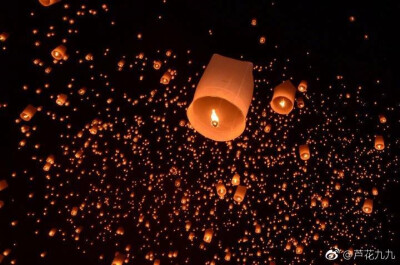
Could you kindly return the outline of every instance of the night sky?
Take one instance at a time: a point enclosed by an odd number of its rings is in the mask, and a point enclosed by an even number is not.
[[[115,257],[123,257],[125,264],[334,264],[400,264],[400,207],[399,203],[400,139],[399,24],[400,1],[333,1],[159,0],[155,1],[113,0],[63,0],[45,8],[36,0],[17,0],[0,3],[0,117],[1,121],[0,154],[0,264],[112,264]],[[244,133],[229,142],[217,142],[203,136],[189,123],[186,112],[206,66],[214,53],[253,63],[254,90]],[[302,80],[308,81],[307,92],[297,91],[293,110],[287,115],[279,115],[270,106],[275,86],[289,79],[297,87]],[[343,260],[343,252],[368,249],[394,252],[396,260],[367,261],[363,258]],[[234,194],[237,188],[232,182],[233,176],[240,176],[240,184],[248,189],[242,202],[234,201]],[[299,145],[309,145],[310,157],[306,162],[299,157]],[[29,104],[37,110],[30,119],[24,120],[20,115]],[[342,252],[334,262],[325,258],[326,251],[336,248]],[[62,44],[66,49],[64,58],[55,59],[51,52]],[[383,136],[385,148],[379,151],[374,147],[376,136]],[[363,206],[368,199],[373,201],[373,213],[364,213]],[[217,194],[216,183],[223,183],[227,194],[222,198]],[[212,228],[212,242],[205,242],[204,236]],[[165,74],[172,77],[166,85],[160,81]]]

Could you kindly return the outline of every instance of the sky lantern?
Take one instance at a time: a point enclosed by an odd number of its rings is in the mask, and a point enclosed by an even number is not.
[[[292,111],[294,104],[296,89],[290,80],[288,80],[283,82],[274,88],[273,98],[272,99],[270,103],[272,109],[279,114],[287,115],[288,114]]]
[[[385,115],[381,114],[380,113],[379,118],[380,123],[384,124],[385,123],[387,122],[387,119]]]
[[[203,241],[207,243],[210,243],[212,239],[213,235],[213,229],[209,228],[210,229],[206,229],[204,234]]]
[[[33,106],[29,104],[23,111],[20,115],[20,118],[25,121],[29,121],[34,115],[36,112],[36,108]]]
[[[362,208],[363,212],[368,214],[372,213],[373,209],[373,200],[371,199],[365,199],[364,203]]]
[[[168,71],[166,71],[162,76],[160,80],[160,83],[164,85],[168,85],[172,77],[171,73]]]
[[[223,198],[224,197],[226,193],[226,189],[223,183],[221,182],[220,182],[216,184],[216,188],[218,196],[221,198]]]
[[[379,135],[376,135],[375,138],[375,149],[378,150],[383,150],[385,147],[384,139],[383,136]]]
[[[208,138],[217,141],[228,141],[234,139],[242,134],[246,126],[246,116],[252,99],[254,83],[253,82],[253,63],[242,61],[214,54],[211,59],[196,89],[193,100],[186,113],[191,124],[199,133]]]
[[[239,203],[243,201],[247,190],[248,189],[244,186],[239,186],[241,185],[237,186],[236,191],[234,195],[234,200]]]
[[[156,60],[154,61],[153,62],[153,67],[155,70],[159,70],[161,68],[162,64],[162,62],[157,60]]]
[[[295,252],[297,253],[295,254],[302,254],[303,252],[304,247],[301,245],[297,245],[296,248]]]
[[[8,184],[6,180],[0,180],[0,191],[1,191],[5,190],[8,186]]]
[[[324,198],[321,200],[321,204],[322,208],[327,208],[329,206],[329,202],[328,198]]]
[[[310,157],[310,153],[309,146],[306,144],[302,145],[300,145],[299,148],[299,154],[301,159],[304,160],[308,160]]]
[[[297,97],[297,107],[301,109],[302,108],[304,108],[305,104],[303,97],[299,97],[298,99]]]
[[[57,96],[56,103],[57,105],[62,106],[64,105],[67,99],[67,95],[65,94],[60,94]]]
[[[307,81],[303,80],[299,83],[298,87],[298,91],[303,93],[307,91],[308,85]]]
[[[9,35],[9,34],[5,32],[1,32],[3,33],[0,33],[0,42],[4,42],[8,39]]]
[[[240,184],[240,175],[237,173],[235,173],[234,176],[233,176],[231,181],[232,185],[236,186]]]
[[[117,252],[113,260],[111,265],[122,265],[124,263],[125,255],[118,252]]]
[[[66,47],[64,45],[60,45],[54,49],[51,53],[52,57],[56,60],[60,60],[64,59],[64,61],[67,57],[66,51],[67,51]]]
[[[39,1],[41,5],[46,7],[49,6],[50,6],[59,2],[61,1],[59,0],[39,0]]]

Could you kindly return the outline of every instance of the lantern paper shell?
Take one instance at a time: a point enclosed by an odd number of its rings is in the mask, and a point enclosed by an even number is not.
[[[0,180],[0,191],[1,191],[5,190],[8,186],[8,184],[6,180]]]
[[[241,185],[237,186],[236,191],[234,195],[234,200],[239,203],[243,201],[247,190],[248,189],[244,186],[239,186]]]
[[[20,115],[20,118],[25,121],[29,121],[33,117],[36,112],[36,108],[34,106],[30,105],[28,105],[23,111]]]
[[[375,149],[378,150],[383,150],[385,147],[384,140],[383,136],[379,135],[378,135],[376,136],[375,137]]]
[[[65,46],[63,45],[61,45],[57,47],[51,52],[52,57],[56,60],[61,60],[65,58],[66,58],[66,52],[67,50]]]
[[[59,2],[61,1],[59,0],[39,0],[39,1],[41,5],[46,7],[49,6],[50,6]]]
[[[254,85],[252,72],[253,68],[253,63],[233,59],[216,54],[214,54],[211,59],[196,89],[193,100],[186,113],[191,124],[199,133],[208,138],[217,141],[229,141],[241,135],[246,126],[246,117],[252,98]],[[217,126],[211,122],[213,110],[219,119]]]
[[[236,186],[240,184],[240,175],[237,173],[235,173],[231,181],[232,185]]]
[[[365,199],[364,203],[362,208],[363,212],[368,214],[372,213],[373,209],[373,200],[371,199]]]
[[[283,114],[286,115],[290,113],[292,111],[294,104],[296,89],[290,80],[288,80],[275,87],[273,97],[270,104],[272,109],[279,114]]]
[[[300,158],[303,160],[308,160],[310,157],[310,152],[309,147],[306,143],[305,145],[301,145],[299,146],[299,150]]]
[[[301,92],[306,92],[308,87],[308,85],[307,81],[303,80],[302,80],[298,86],[298,91]]]
[[[207,243],[210,243],[212,239],[213,235],[213,229],[206,229],[204,234],[203,241]]]
[[[4,32],[0,34],[0,41],[3,42],[4,42],[8,39],[9,35],[8,33]]]
[[[226,189],[223,183],[218,183],[216,186],[217,193],[219,197],[223,198],[224,197],[226,193]]]

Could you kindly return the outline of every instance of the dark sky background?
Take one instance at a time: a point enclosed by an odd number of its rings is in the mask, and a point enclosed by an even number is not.
[[[109,0],[110,12],[105,19],[84,18],[78,22],[79,37],[73,37],[72,44],[80,50],[100,54],[109,46],[113,52],[111,58],[96,62],[97,72],[112,70],[120,55],[134,56],[138,50],[149,53],[170,48],[177,54],[182,76],[190,72],[179,57],[189,49],[193,51],[192,60],[199,65],[206,64],[212,53],[218,53],[233,57],[244,55],[245,59],[258,63],[268,62],[273,58],[291,58],[291,74],[296,80],[309,79],[311,88],[328,96],[333,95],[336,91],[324,91],[328,84],[334,84],[336,77],[342,75],[348,87],[354,88],[360,85],[366,88],[364,92],[369,101],[368,113],[372,116],[377,115],[390,105],[396,109],[387,115],[391,124],[392,156],[399,155],[400,110],[399,49],[400,1],[281,1],[253,1],[235,0],[193,1],[169,0],[165,6],[159,1],[143,1]],[[60,20],[62,4],[44,9],[35,0],[1,2],[0,11],[0,32],[9,32],[11,37],[1,46],[6,46],[8,50],[0,52],[0,103],[8,103],[8,107],[0,111],[1,127],[0,150],[0,179],[7,179],[10,186],[7,190],[0,192],[0,199],[8,203],[0,212],[0,252],[7,248],[13,248],[12,257],[4,260],[5,265],[15,258],[18,264],[100,264],[94,251],[84,255],[77,251],[73,240],[50,240],[46,237],[35,236],[33,231],[39,229],[33,218],[26,218],[26,211],[40,211],[45,203],[41,198],[26,204],[27,196],[33,189],[38,199],[45,193],[43,176],[32,182],[27,181],[27,176],[11,179],[11,172],[28,169],[32,175],[39,175],[40,170],[29,158],[34,152],[32,146],[21,152],[17,150],[18,142],[22,139],[19,126],[15,122],[23,108],[29,103],[46,105],[41,96],[34,93],[34,88],[25,93],[21,88],[25,84],[35,87],[43,83],[32,64],[34,58],[42,56],[42,51],[33,47],[32,29],[46,27],[52,19],[58,31],[66,27]],[[34,138],[35,142],[41,142],[45,151],[55,152],[63,127],[46,122],[42,116],[34,122],[43,130]],[[398,230],[400,225],[399,184],[393,184],[381,195],[380,200],[395,217],[391,227]],[[65,64],[62,74],[45,78],[61,91],[61,87],[72,75],[83,84],[89,77],[73,64]],[[109,73],[115,87],[122,88],[134,81],[131,73],[114,71]],[[390,248],[400,257],[399,230],[395,242],[380,243],[381,249]],[[89,109],[75,117],[74,125],[84,125],[93,113]],[[102,264],[111,264],[110,257],[115,251],[109,242],[98,252],[105,253],[106,259]],[[49,51],[59,43],[62,36],[58,36],[56,41],[52,39],[50,43],[43,42],[41,49]],[[72,10],[80,3],[85,3],[89,6],[96,2],[91,0],[81,1],[71,1]],[[45,249],[49,255],[43,260],[37,255]],[[259,36],[266,36],[266,43],[259,46],[258,41]],[[257,27],[251,27],[249,23],[253,17],[257,17]],[[398,180],[398,173],[388,172],[390,178]],[[45,221],[56,225],[58,216]],[[386,220],[385,214],[380,213],[377,222]],[[10,226],[12,220],[18,220],[17,229]],[[349,107],[342,110],[342,114],[356,110]],[[136,39],[139,32],[145,36],[141,42]],[[323,80],[321,85],[316,85],[315,76]],[[142,92],[128,91],[133,98]],[[109,20],[114,20],[118,23],[111,28]],[[280,79],[280,73],[276,73],[274,82]],[[34,19],[29,16],[30,12],[36,12]],[[366,133],[373,133],[374,128],[367,129]],[[308,253],[308,259],[318,259]],[[350,16],[356,17],[354,22],[349,21]],[[162,20],[155,19],[162,14]],[[210,37],[209,28],[214,33]],[[178,115],[177,120],[185,115]],[[192,252],[197,255],[202,252]]]

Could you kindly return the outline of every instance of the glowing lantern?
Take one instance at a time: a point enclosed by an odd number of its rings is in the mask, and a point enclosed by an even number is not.
[[[4,205],[4,201],[0,200],[0,210]]]
[[[204,234],[203,241],[207,243],[210,243],[212,239],[213,235],[213,229],[209,228],[211,229],[206,229]]]
[[[47,171],[46,172],[50,170],[51,166],[51,164],[50,163],[46,163],[43,167],[43,171]]]
[[[372,190],[372,194],[375,196],[379,195],[378,194],[378,190],[375,186]]]
[[[226,193],[226,189],[223,183],[219,182],[216,186],[217,193],[219,197],[223,198],[224,197]]]
[[[39,0],[40,4],[46,7],[49,6],[50,6],[59,2],[61,1],[59,0]]]
[[[296,250],[296,254],[302,254],[303,252],[304,247],[301,245],[297,245]]]
[[[64,105],[67,99],[67,95],[65,94],[60,94],[57,96],[56,103],[57,105],[62,106]]]
[[[243,201],[247,190],[248,189],[244,186],[239,186],[241,185],[237,186],[236,191],[234,195],[234,200],[239,203]]]
[[[0,191],[1,191],[5,190],[8,186],[8,184],[6,180],[0,180]]]
[[[303,80],[302,80],[298,86],[298,91],[301,92],[306,92],[308,87],[308,85],[307,81]]]
[[[54,228],[52,228],[49,232],[48,236],[49,235],[51,237],[53,237],[56,233],[57,230]]]
[[[228,251],[225,255],[224,259],[226,260],[224,261],[230,261],[231,259],[231,253],[229,252]]]
[[[23,111],[20,115],[20,118],[25,121],[29,121],[33,117],[36,112],[36,108],[34,106],[30,105],[28,105]]]
[[[188,118],[191,124],[199,133],[208,138],[217,141],[229,141],[241,135],[246,126],[246,116],[251,102],[253,91],[253,78],[252,71],[253,67],[252,63],[233,59],[216,54],[214,54],[211,59],[198,85],[192,102],[188,108],[187,113]]]
[[[155,259],[153,265],[160,265],[160,260],[159,259]]]
[[[292,111],[294,104],[295,95],[296,89],[290,80],[287,80],[282,83],[274,88],[274,92],[273,97],[270,104],[272,109],[279,114],[288,114]]]
[[[112,262],[112,265],[122,265],[124,261],[125,257],[126,256],[122,254],[117,252]]]
[[[58,60],[67,59],[66,50],[67,50],[65,46],[64,45],[60,45],[54,49],[51,53],[52,57],[56,60]]]
[[[159,70],[161,67],[162,63],[159,61],[154,61],[153,63],[153,67],[155,70]]]
[[[273,127],[269,124],[267,124],[264,129],[264,132],[269,133],[271,131],[271,127]]]
[[[71,211],[71,216],[76,216],[78,212],[78,207],[73,207]]]
[[[364,203],[362,208],[363,212],[368,214],[372,213],[373,209],[373,200],[371,199],[365,199]]]
[[[189,231],[191,227],[191,225],[192,225],[190,221],[187,221],[185,225],[186,232],[187,231]]]
[[[308,160],[310,157],[310,152],[309,147],[306,143],[305,145],[300,145],[299,148],[299,154],[301,159],[304,160]]]
[[[379,135],[378,135],[376,136],[375,137],[375,149],[378,150],[383,150],[385,147],[384,140],[383,136]]]
[[[55,160],[54,155],[50,155],[46,158],[46,162],[51,164],[55,164],[54,163]]]
[[[237,173],[235,173],[231,181],[232,185],[236,186],[240,184],[240,175]]]
[[[8,33],[4,32],[0,34],[0,42],[4,42],[8,39],[9,35]]]
[[[301,97],[300,96],[297,100],[297,107],[301,109],[302,108],[305,106],[304,99]]]
[[[164,73],[160,80],[160,83],[166,85],[168,85],[172,77],[171,73],[168,71]]]
[[[379,114],[379,119],[380,123],[384,124],[384,123],[388,122],[387,121],[386,117],[382,114],[380,116]]]
[[[256,224],[255,227],[255,233],[257,234],[261,233],[261,226],[258,224]]]
[[[328,198],[323,198],[321,202],[322,209],[323,208],[327,208],[329,206],[329,202]]]

